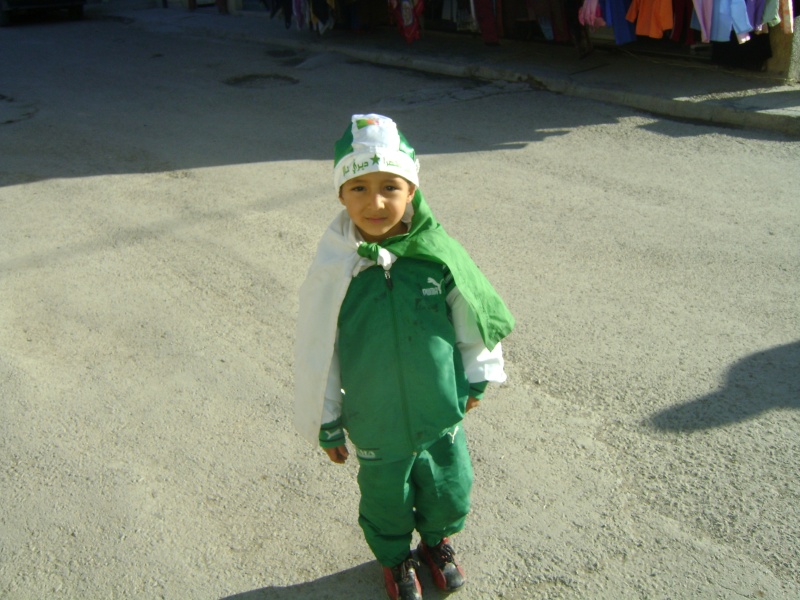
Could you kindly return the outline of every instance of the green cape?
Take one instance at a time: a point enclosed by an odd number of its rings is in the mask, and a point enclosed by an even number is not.
[[[412,201],[414,212],[408,233],[400,236],[389,238],[379,243],[363,243],[358,248],[358,254],[377,262],[378,250],[382,247],[399,257],[416,258],[446,265],[450,271],[461,294],[475,314],[478,326],[487,349],[493,349],[497,343],[511,333],[515,323],[514,318],[503,301],[463,247],[455,240],[448,235],[434,217],[421,192],[418,188]]]

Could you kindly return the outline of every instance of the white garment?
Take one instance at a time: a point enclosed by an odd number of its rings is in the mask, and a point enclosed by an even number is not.
[[[302,436],[313,444],[317,445],[322,416],[323,401],[334,351],[339,311],[352,277],[376,263],[357,254],[358,243],[355,234],[355,228],[346,211],[342,211],[329,226],[321,238],[318,249],[307,276],[300,289],[300,301],[296,331],[294,376],[295,386],[294,411],[294,424]]]

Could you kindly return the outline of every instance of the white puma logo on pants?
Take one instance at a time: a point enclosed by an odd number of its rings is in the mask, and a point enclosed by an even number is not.
[[[455,437],[459,429],[459,426],[456,426],[453,430],[452,432],[447,432],[447,435],[450,436],[451,440],[451,444],[454,444],[455,440]]]

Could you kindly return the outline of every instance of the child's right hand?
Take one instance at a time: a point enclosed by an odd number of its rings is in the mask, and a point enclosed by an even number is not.
[[[329,457],[332,462],[339,464],[344,464],[348,457],[349,453],[345,445],[341,445],[333,448],[323,448]]]

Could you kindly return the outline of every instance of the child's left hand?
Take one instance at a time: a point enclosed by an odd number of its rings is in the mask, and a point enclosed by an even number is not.
[[[478,407],[481,401],[473,397],[469,397],[466,406],[466,411],[468,412],[472,409]]]
[[[331,448],[323,448],[323,449],[329,457],[332,462],[339,464],[344,464],[349,456],[349,453],[345,445],[342,445],[337,447]]]

